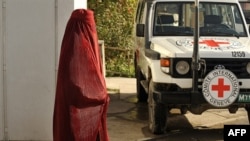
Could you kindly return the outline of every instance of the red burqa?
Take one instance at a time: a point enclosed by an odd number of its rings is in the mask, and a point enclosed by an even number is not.
[[[109,103],[109,98],[107,93],[105,79],[103,75],[101,58],[98,44],[98,40],[94,18],[93,11],[81,9],[78,9],[73,11],[71,16],[67,24],[62,43],[59,64],[54,110],[53,127],[53,141],[60,141],[107,141],[109,140],[107,131],[106,120],[107,107]]]

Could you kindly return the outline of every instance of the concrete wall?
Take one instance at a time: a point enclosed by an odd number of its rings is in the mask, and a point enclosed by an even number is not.
[[[52,140],[52,123],[56,82],[56,77],[61,44],[62,39],[66,25],[72,11],[77,8],[86,8],[86,1],[72,0],[0,0],[0,140]]]

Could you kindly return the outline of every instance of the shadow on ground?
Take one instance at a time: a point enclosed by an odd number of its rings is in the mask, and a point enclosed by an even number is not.
[[[213,129],[205,127],[193,127],[189,121],[184,115],[178,114],[172,114],[168,117],[167,126],[168,124],[167,132],[162,135],[155,135],[150,132],[148,128],[148,110],[147,103],[138,103],[135,94],[123,94],[118,97],[117,95],[110,95],[110,104],[108,113],[110,133],[110,137],[111,141],[115,141],[119,138],[119,141],[174,141],[223,141],[223,128],[213,128]]]

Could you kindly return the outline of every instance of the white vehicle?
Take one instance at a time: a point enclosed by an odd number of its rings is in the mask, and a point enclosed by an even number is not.
[[[169,110],[173,108],[179,108],[182,114],[185,114],[188,110],[194,114],[200,114],[209,109],[228,109],[230,113],[236,113],[239,108],[245,108],[248,114],[250,113],[250,40],[247,25],[240,5],[238,0],[180,0],[176,1],[170,0],[138,0],[138,5],[135,20],[135,62],[137,86],[137,93],[138,101],[144,102],[148,102],[149,112],[149,128],[155,134],[164,134],[167,126],[166,121],[168,118]]]

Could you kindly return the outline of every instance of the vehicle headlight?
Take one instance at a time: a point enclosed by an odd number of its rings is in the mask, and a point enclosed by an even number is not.
[[[176,70],[179,74],[184,75],[188,73],[190,69],[190,67],[187,61],[181,61],[177,62],[176,66]]]
[[[250,62],[248,62],[246,66],[246,69],[249,74],[250,74]]]

